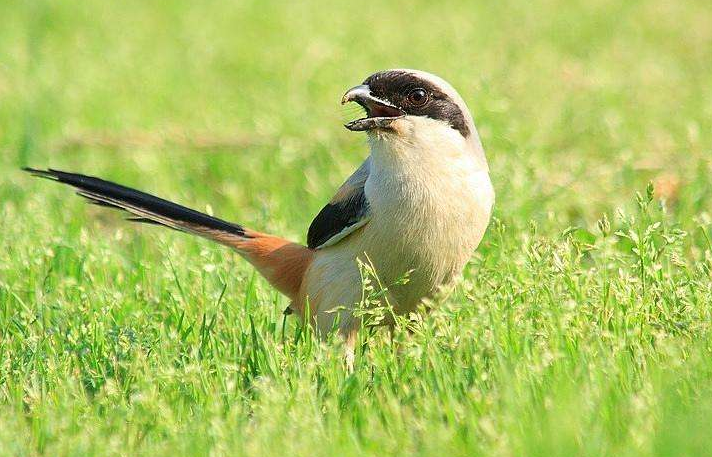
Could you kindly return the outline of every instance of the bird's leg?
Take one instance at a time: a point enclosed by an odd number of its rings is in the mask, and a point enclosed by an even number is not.
[[[346,365],[346,369],[349,374],[354,373],[355,354],[355,350],[358,340],[358,334],[360,326],[357,322],[339,330],[344,340],[344,358]]]
[[[353,374],[354,370],[355,354],[355,348],[353,343],[346,342],[345,347],[345,352],[344,356],[346,365],[346,369],[349,374]]]

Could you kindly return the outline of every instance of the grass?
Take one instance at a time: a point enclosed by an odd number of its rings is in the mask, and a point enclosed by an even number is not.
[[[328,456],[337,455],[628,456],[709,455],[712,442],[712,307],[712,8],[707,0],[431,2],[423,0],[388,2],[188,2],[33,0],[0,4],[0,303],[0,455],[173,455]],[[354,114],[337,106],[342,93],[377,69],[412,66],[436,72],[452,82],[469,102],[486,148],[497,193],[496,217],[455,293],[408,331],[366,333],[353,375],[345,373],[338,344],[321,344],[280,313],[287,303],[233,253],[207,242],[155,228],[128,225],[116,214],[86,205],[66,189],[21,174],[19,166],[51,166],[115,179],[258,229],[303,241],[309,221],[366,153],[363,138],[339,127]]]

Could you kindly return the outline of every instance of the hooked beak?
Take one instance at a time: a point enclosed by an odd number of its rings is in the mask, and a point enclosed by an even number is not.
[[[355,120],[345,124],[346,128],[353,131],[365,131],[380,128],[387,128],[395,120],[405,115],[404,111],[388,102],[376,97],[372,94],[368,85],[359,85],[346,92],[341,101],[342,105],[349,102],[355,102],[362,106],[366,111],[367,117]]]

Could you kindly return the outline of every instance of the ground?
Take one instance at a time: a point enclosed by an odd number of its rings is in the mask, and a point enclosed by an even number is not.
[[[697,456],[712,453],[712,275],[712,7],[708,0],[553,0],[478,2],[407,0],[388,2],[148,1],[12,1],[0,3],[0,288],[0,455],[372,456]],[[419,322],[399,324],[391,338],[386,332],[363,333],[353,375],[345,370],[338,342],[323,345],[281,313],[287,304],[238,255],[208,242],[158,228],[133,226],[116,213],[85,204],[68,189],[23,174],[20,166],[53,167],[109,178],[258,229],[303,241],[311,218],[366,154],[364,137],[340,126],[359,115],[356,108],[338,106],[342,93],[378,69],[409,66],[437,73],[457,87],[471,108],[488,155],[497,196],[495,218],[454,293]]]

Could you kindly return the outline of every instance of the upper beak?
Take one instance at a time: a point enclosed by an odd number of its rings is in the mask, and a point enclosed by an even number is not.
[[[359,98],[364,100],[371,97],[370,89],[368,85],[363,84],[354,87],[347,91],[342,98],[341,103],[342,105],[347,103],[351,101],[357,101]]]
[[[378,98],[373,95],[368,85],[360,85],[354,87],[346,92],[342,98],[341,103],[344,104],[353,101],[362,106],[367,112],[367,117],[350,122],[345,125],[347,129],[355,131],[371,130],[377,128],[386,128],[396,119],[405,115],[405,112],[399,108],[384,100]]]

